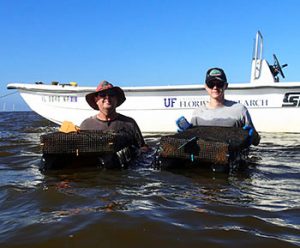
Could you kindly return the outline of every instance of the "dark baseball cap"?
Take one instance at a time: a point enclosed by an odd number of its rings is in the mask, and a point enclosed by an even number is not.
[[[218,81],[222,82],[227,83],[227,79],[224,71],[222,70],[224,69],[218,68],[212,68],[207,71],[206,76],[205,82],[207,85],[207,82],[214,81]]]

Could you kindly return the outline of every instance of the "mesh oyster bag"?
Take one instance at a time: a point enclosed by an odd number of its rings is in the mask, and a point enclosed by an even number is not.
[[[128,134],[124,133],[118,133],[98,131],[84,131],[67,133],[59,132],[55,132],[43,135],[42,134],[40,138],[41,146],[42,154],[81,154],[100,153],[117,152],[127,146],[129,146],[132,144],[132,140]]]
[[[159,156],[163,158],[182,159],[191,159],[194,161],[199,161],[207,163],[223,164],[227,164],[230,158],[234,158],[235,155],[248,147],[248,131],[244,130],[241,128],[230,127],[198,126],[176,134],[162,137],[160,143],[160,151]]]

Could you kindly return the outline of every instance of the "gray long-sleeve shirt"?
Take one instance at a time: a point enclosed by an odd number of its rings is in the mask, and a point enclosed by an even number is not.
[[[225,100],[224,106],[218,108],[212,109],[206,106],[202,106],[194,110],[192,117],[191,122],[194,126],[216,126],[237,127],[242,127],[246,125],[250,126],[254,128],[250,115],[246,107],[242,104],[233,101]]]
[[[260,141],[260,136],[255,130],[255,128],[252,122],[251,117],[247,109],[243,104],[233,101],[225,100],[224,106],[215,109],[211,109],[206,106],[202,106],[194,110],[192,117],[191,122],[194,126],[215,126],[236,127],[240,127],[249,126],[253,128],[254,132],[252,142],[253,145],[258,145]]]

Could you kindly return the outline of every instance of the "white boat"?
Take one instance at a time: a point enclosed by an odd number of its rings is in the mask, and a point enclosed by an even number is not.
[[[279,82],[279,75],[284,76],[281,68],[287,65],[281,66],[274,54],[275,63],[271,67],[268,63],[262,56],[263,48],[263,38],[260,32],[257,32],[252,63],[251,78],[250,83],[230,84],[226,92],[227,99],[241,102],[248,108],[255,126],[259,132],[300,132],[300,82]],[[207,103],[208,97],[203,85],[179,85],[173,86],[133,87],[123,87],[127,100],[118,108],[118,112],[133,117],[137,122],[143,133],[150,133],[175,132],[177,129],[175,122],[180,116],[184,115],[187,119],[191,118],[193,110],[199,106]],[[86,118],[97,113],[95,110],[92,110],[85,100],[85,95],[95,90],[95,87],[81,87],[77,86],[60,84],[56,85],[11,83],[7,85],[7,89],[17,89],[22,97],[32,110],[50,121],[60,124],[66,120],[70,121],[78,125]]]

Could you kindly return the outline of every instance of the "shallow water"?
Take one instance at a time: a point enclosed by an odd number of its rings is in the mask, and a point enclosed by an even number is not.
[[[151,167],[156,147],[159,141],[159,136],[147,136],[146,140],[154,148],[137,161],[135,166],[126,170],[113,170],[87,169],[79,171],[67,170],[42,174],[38,168],[41,155],[39,143],[40,135],[58,129],[55,125],[31,112],[1,112],[0,117],[1,122],[0,134],[0,247],[152,247],[156,246],[175,247],[296,247],[300,246],[300,134],[279,134],[261,133],[262,139],[260,146],[252,148],[250,155],[253,161],[245,170],[228,173],[216,173],[206,169],[162,171]]]

